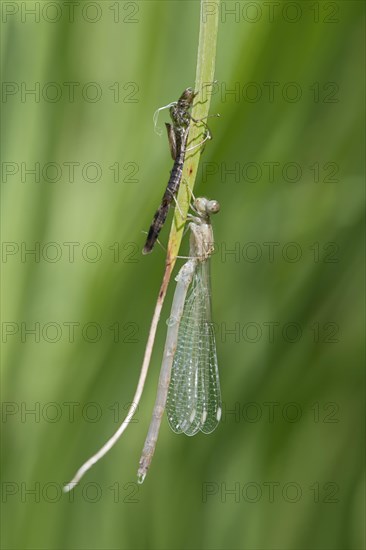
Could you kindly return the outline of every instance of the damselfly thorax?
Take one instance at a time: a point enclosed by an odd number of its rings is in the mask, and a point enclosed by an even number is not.
[[[189,228],[191,232],[190,239],[190,255],[201,261],[207,260],[211,256],[214,251],[214,240],[212,226],[210,220],[210,215],[219,212],[220,206],[218,202],[213,200],[209,201],[204,198],[197,198],[192,208],[197,215],[190,215],[189,218],[190,219]]]

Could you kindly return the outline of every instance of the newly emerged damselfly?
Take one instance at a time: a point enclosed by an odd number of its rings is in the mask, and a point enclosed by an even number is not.
[[[211,295],[209,261],[214,250],[213,237],[210,215],[219,212],[219,202],[202,198],[194,199],[193,208],[195,215],[190,216],[189,228],[191,232],[189,259],[180,270],[176,278],[177,285],[175,291],[170,315],[157,395],[150,425],[143,449],[138,472],[138,481],[142,483],[148,470],[155,450],[162,417],[166,407],[169,424],[174,432],[193,436],[198,432],[211,433],[219,423],[221,416],[221,396],[215,338],[211,317]]]
[[[150,425],[140,461],[138,476],[139,483],[144,480],[154,453],[162,418],[166,405],[169,423],[174,432],[193,435],[199,431],[210,433],[215,429],[221,418],[221,399],[216,350],[215,337],[211,320],[211,296],[209,272],[209,260],[214,250],[212,228],[209,215],[219,212],[219,202],[203,198],[199,198],[194,201],[192,209],[196,215],[190,215],[190,256],[179,272],[176,278],[177,283],[168,324],[168,329],[156,400]],[[153,342],[163,302],[155,311],[152,323],[153,330],[150,335],[135,395],[126,417],[115,432],[100,449],[81,465],[70,482],[64,486],[64,491],[69,492],[74,488],[87,471],[109,452],[119,439],[133,418],[142,393],[151,356]]]

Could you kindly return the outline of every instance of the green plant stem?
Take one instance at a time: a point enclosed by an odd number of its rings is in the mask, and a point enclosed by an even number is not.
[[[220,0],[209,1],[201,0],[199,43],[198,48],[195,89],[198,93],[192,111],[192,117],[196,120],[205,119],[208,115],[211,101],[210,86],[214,80],[215,63],[219,16]],[[167,249],[166,268],[171,272],[174,266],[183,235],[183,231],[191,199],[191,194],[185,185],[181,185],[177,199],[179,206],[175,211]],[[199,163],[201,150],[199,146],[192,154],[188,153],[184,166],[182,179],[186,182],[190,190],[193,191]],[[202,141],[204,129],[203,125],[192,123],[189,135],[189,145],[194,145]]]

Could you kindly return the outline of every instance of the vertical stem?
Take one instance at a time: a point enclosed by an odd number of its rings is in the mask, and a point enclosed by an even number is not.
[[[212,87],[214,80],[218,27],[220,8],[220,0],[201,0],[200,13],[200,26],[195,85],[195,90],[199,92],[192,110],[192,117],[197,120],[204,119],[208,116],[210,106]],[[189,207],[191,196],[185,185],[181,185],[178,195],[178,202],[181,212],[176,208],[168,242],[167,263],[167,268],[173,269],[183,235],[183,231]],[[192,152],[187,154],[183,171],[183,179],[188,185],[189,189],[193,191],[200,158],[200,147]],[[204,127],[199,124],[192,124],[189,135],[189,144],[196,144],[202,141]]]

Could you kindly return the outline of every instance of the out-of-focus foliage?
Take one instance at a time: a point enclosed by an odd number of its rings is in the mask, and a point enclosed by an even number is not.
[[[145,234],[163,191],[171,166],[166,138],[155,135],[151,118],[156,108],[176,99],[194,80],[199,23],[199,2],[168,1],[68,3],[2,2],[2,94],[3,369],[3,548],[84,549],[88,548],[155,549],[357,549],[362,547],[363,493],[362,325],[363,277],[362,244],[363,86],[362,73],[364,21],[363,2],[223,2],[217,53],[217,85],[210,110],[222,115],[209,123],[214,139],[205,148],[195,192],[221,201],[221,212],[213,221],[218,250],[212,261],[213,304],[224,407],[223,423],[211,436],[175,436],[164,421],[151,470],[143,486],[136,486],[136,471],[154,400],[173,285],[164,308],[148,381],[136,419],[116,448],[88,473],[74,493],[61,496],[61,488],[84,460],[97,449],[116,428],[133,396],[164,263],[164,253],[159,247],[147,258],[140,254]],[[161,235],[166,243],[168,226]]]

